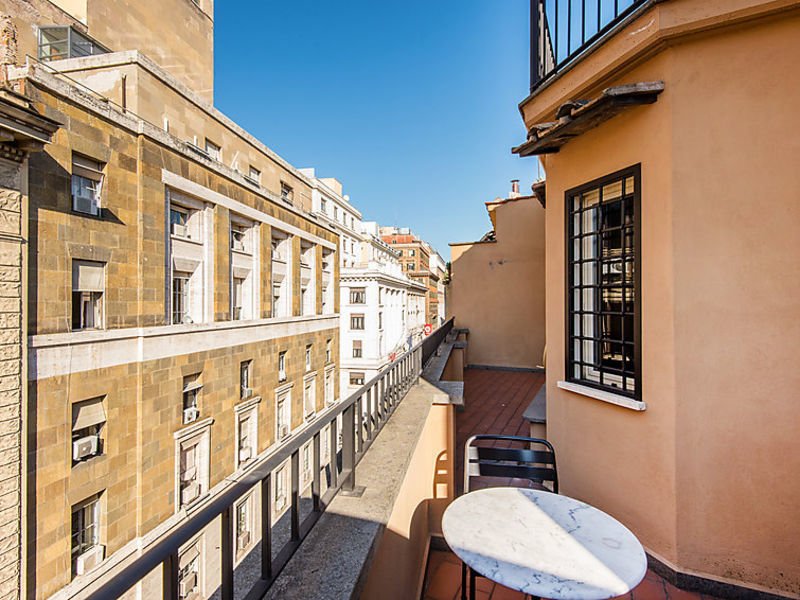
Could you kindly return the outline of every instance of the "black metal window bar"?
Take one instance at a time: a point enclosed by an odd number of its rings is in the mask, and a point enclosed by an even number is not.
[[[119,597],[160,566],[162,574],[162,597],[166,600],[180,600],[180,550],[220,516],[221,600],[234,600],[234,564],[236,553],[236,505],[257,487],[261,490],[261,553],[260,576],[243,596],[245,600],[261,599],[338,491],[355,489],[355,468],[391,415],[421,374],[424,366],[453,327],[453,318],[438,329],[389,365],[349,397],[321,414],[301,431],[287,438],[273,453],[256,461],[246,475],[201,507],[182,524],[88,595],[87,600],[106,600]],[[287,540],[276,549],[273,533],[273,474],[287,466],[289,470],[289,534]],[[312,449],[311,509],[301,520],[300,459],[302,449],[310,442]],[[322,439],[331,447],[322,451]],[[322,492],[323,476],[328,489]],[[322,463],[323,458],[330,461],[328,465]]]
[[[636,165],[566,192],[567,246],[567,380],[637,399],[641,398],[640,290],[639,245],[640,166]]]
[[[652,0],[531,0],[531,92],[544,83],[550,76],[559,71],[593,45],[638,8]]]
[[[107,53],[110,51],[94,40],[69,26],[39,27],[38,56],[39,60],[55,60],[82,57]]]

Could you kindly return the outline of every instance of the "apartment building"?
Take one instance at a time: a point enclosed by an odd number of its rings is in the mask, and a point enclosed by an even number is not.
[[[436,303],[435,307],[436,311],[436,318],[432,323],[434,328],[444,323],[446,314],[445,297],[445,278],[447,271],[446,263],[438,253],[430,246],[430,258],[429,262],[431,272],[436,275]]]
[[[439,285],[440,275],[432,270],[431,263],[431,255],[435,252],[430,245],[413,234],[409,228],[381,227],[380,232],[382,240],[401,252],[400,258],[405,274],[409,277],[424,284],[428,290],[426,296],[426,323],[433,325],[439,322]]]
[[[157,4],[125,2],[22,2],[3,0],[0,9],[11,16],[4,54],[8,58],[17,39],[17,66],[8,65],[6,84],[30,100],[44,122],[60,128],[43,151],[28,158],[28,197],[25,324],[27,328],[27,505],[23,518],[24,587],[28,598],[71,598],[113,574],[210,502],[333,401],[337,390],[339,235],[311,212],[312,181],[211,105],[213,11],[209,1],[168,0]],[[207,598],[219,585],[219,522],[215,522],[180,550],[178,571],[181,598]],[[261,496],[254,492],[235,506],[236,562],[246,561],[258,543]],[[275,520],[288,508],[289,472],[284,464],[271,477]],[[150,585],[160,590],[161,576],[157,572],[130,593],[154,598]],[[173,35],[162,31],[169,19],[188,25]],[[300,487],[310,486],[310,477],[301,475]]]
[[[798,384],[800,270],[797,156],[798,41],[800,37],[800,2],[674,0],[621,2],[599,16],[577,0],[556,3],[531,1],[531,93],[518,105],[525,124],[516,154],[538,158],[546,172],[544,224],[545,238],[547,377],[547,436],[558,452],[559,490],[612,513],[636,534],[650,556],[650,564],[677,586],[726,597],[795,597],[800,589],[800,520],[796,519],[800,488],[797,431],[800,407],[795,400]],[[571,30],[557,27],[572,18]]]
[[[328,226],[340,235],[340,268],[352,268],[361,261],[361,253],[360,244],[362,237],[360,231],[362,214],[350,202],[349,195],[343,195],[341,182],[334,178],[316,178],[314,168],[305,168],[299,170],[309,178],[312,191],[312,214],[317,217]]]
[[[425,298],[428,290],[424,285],[406,276],[401,267],[399,251],[380,239],[377,223],[363,223],[360,261],[351,268],[342,268],[340,284],[340,328],[341,334],[340,387],[343,398],[362,386],[393,360],[408,350],[422,338],[425,321]]]

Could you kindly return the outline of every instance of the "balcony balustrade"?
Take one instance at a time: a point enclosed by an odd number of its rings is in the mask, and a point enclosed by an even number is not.
[[[603,40],[608,37],[617,26],[653,0],[531,0],[531,93],[536,90]]]
[[[257,485],[261,491],[260,574],[243,596],[249,600],[263,597],[339,491],[354,492],[356,468],[402,400],[419,378],[425,365],[454,326],[451,319],[384,369],[348,398],[328,408],[300,430],[290,435],[270,454],[252,460],[245,475],[193,511],[187,519],[137,557],[112,574],[109,579],[85,596],[89,600],[103,600],[120,597],[161,565],[162,575],[162,597],[167,600],[180,599],[179,550],[217,519],[220,523],[220,559],[221,583],[219,593],[220,600],[234,600],[234,564],[236,555],[235,508]],[[289,481],[288,538],[277,548],[272,548],[278,536],[274,536],[273,474],[288,461],[290,470]],[[312,448],[311,510],[301,520],[301,451],[310,441]],[[327,489],[322,493],[323,459],[331,458],[326,480]],[[323,430],[331,431],[325,438],[330,447],[322,450]]]

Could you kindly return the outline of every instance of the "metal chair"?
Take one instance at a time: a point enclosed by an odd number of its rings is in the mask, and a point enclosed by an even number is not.
[[[538,489],[558,493],[558,480],[554,447],[544,439],[514,436],[483,434],[470,437],[465,444],[464,475],[464,493],[469,493],[471,477],[485,477],[526,479],[536,484]],[[487,446],[475,445],[475,441],[510,442],[520,442],[525,444],[525,448]],[[467,566],[462,560],[462,600],[467,600]],[[475,598],[475,572],[469,568],[469,598]],[[544,483],[550,483],[551,488],[546,487]]]

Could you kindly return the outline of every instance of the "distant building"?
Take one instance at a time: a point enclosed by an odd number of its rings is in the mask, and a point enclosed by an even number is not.
[[[352,268],[342,269],[340,279],[341,334],[340,381],[341,397],[345,397],[376,375],[381,369],[421,339],[425,322],[425,308],[426,286],[406,276],[399,261],[399,252],[381,240],[377,234],[377,223],[364,223],[362,227],[361,260]]]
[[[440,310],[439,306],[440,298],[439,282],[444,274],[444,268],[438,268],[435,259],[433,267],[431,263],[431,257],[435,252],[430,245],[413,234],[409,228],[381,227],[380,232],[383,241],[400,251],[400,261],[407,276],[425,285],[427,289],[426,300],[426,323],[430,324],[435,327],[440,322]]]

